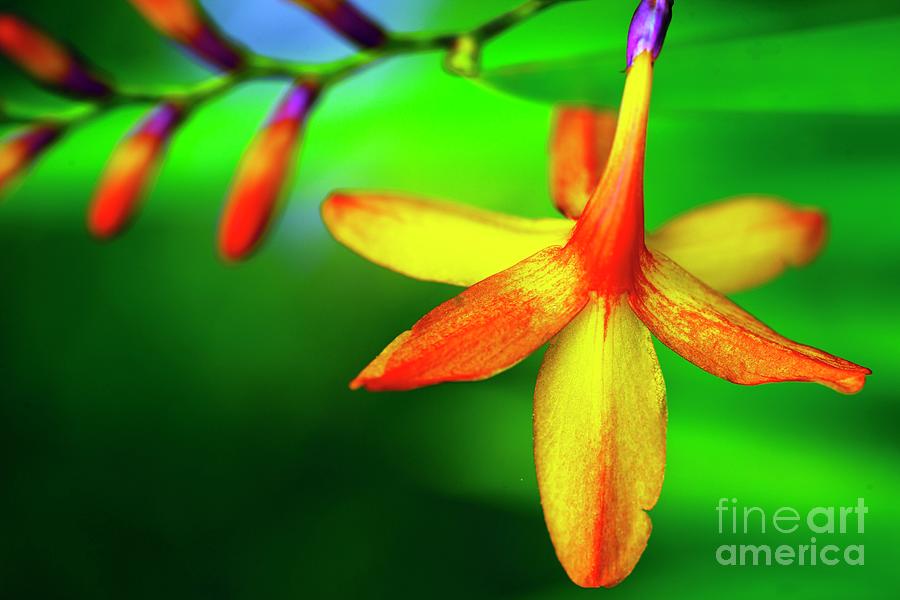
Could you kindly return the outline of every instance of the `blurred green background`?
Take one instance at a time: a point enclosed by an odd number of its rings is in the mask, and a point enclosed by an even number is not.
[[[900,589],[897,366],[900,186],[900,6],[896,1],[678,0],[667,48],[659,62],[646,165],[649,227],[702,203],[740,193],[769,193],[825,208],[832,219],[831,240],[819,261],[736,299],[780,332],[871,367],[876,372],[861,395],[846,398],[820,386],[791,384],[746,388],[719,381],[659,347],[669,398],[668,467],[649,546],[632,576],[612,591],[583,591],[570,584],[557,562],[542,520],[531,455],[531,396],[541,353],[489,382],[448,385],[402,394],[350,393],[346,384],[388,341],[456,289],[408,280],[363,261],[331,240],[318,218],[318,203],[336,186],[400,190],[532,216],[549,216],[546,149],[552,103],[569,100],[615,106],[621,88],[624,35],[635,2],[595,0],[554,8],[488,46],[483,80],[471,82],[442,73],[440,55],[397,58],[330,90],[310,122],[295,185],[278,226],[261,252],[246,264],[227,268],[214,255],[215,226],[235,163],[285,85],[275,82],[249,85],[203,109],[176,138],[152,195],[131,232],[112,244],[97,244],[84,231],[84,210],[108,153],[146,108],[121,109],[67,137],[0,203],[0,596],[7,598],[586,597],[718,596],[895,597]],[[0,6],[33,19],[124,82],[146,85],[200,80],[207,72],[153,32],[122,0],[6,0]],[[865,543],[866,566],[721,567],[714,552],[723,543],[809,543],[802,535],[719,536],[714,508],[722,496],[765,508],[851,505],[862,496],[870,508],[863,536],[838,536],[837,544]],[[335,58],[351,50],[307,15],[282,0],[208,0],[205,4],[227,31],[262,53],[308,60]],[[409,31],[468,28],[516,5],[516,0],[359,1],[392,28]],[[3,62],[0,93],[12,106],[34,110],[59,106]]]

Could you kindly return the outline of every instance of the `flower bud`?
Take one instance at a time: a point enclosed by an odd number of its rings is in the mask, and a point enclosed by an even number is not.
[[[60,137],[62,130],[59,126],[51,124],[41,124],[32,127],[20,134],[0,143],[0,193],[9,182],[26,169],[54,142]]]
[[[222,216],[219,234],[219,246],[222,256],[229,261],[241,260],[252,252],[266,233],[285,183],[298,145],[301,129],[318,94],[318,86],[312,82],[297,83],[283,99],[267,125],[258,135],[243,158]]]
[[[184,46],[197,56],[208,63],[224,71],[232,71],[244,64],[240,52],[224,38],[193,0],[130,0],[135,7],[157,30]]]
[[[627,66],[630,68],[636,56],[645,51],[649,51],[655,61],[661,51],[672,16],[672,8],[675,0],[642,0],[635,12],[632,19],[628,36],[627,59]]]
[[[156,108],[114,151],[97,190],[88,213],[88,228],[94,236],[103,239],[112,238],[123,230],[135,215],[140,199],[173,132],[183,117],[182,108],[172,103],[165,103]]]
[[[73,96],[89,98],[100,98],[110,95],[110,87],[84,66],[71,50],[31,26],[24,21],[12,15],[0,14],[0,51],[37,81],[56,90]]]

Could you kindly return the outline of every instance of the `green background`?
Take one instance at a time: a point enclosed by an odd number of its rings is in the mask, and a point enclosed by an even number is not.
[[[650,228],[698,204],[741,193],[772,193],[828,210],[831,238],[820,259],[736,300],[782,333],[871,367],[875,373],[860,396],[846,397],[814,385],[735,386],[711,377],[660,346],[669,399],[668,466],[649,546],[633,574],[615,590],[583,591],[571,584],[557,563],[541,515],[531,455],[531,396],[541,353],[488,382],[446,385],[402,394],[350,393],[346,383],[392,338],[456,289],[409,280],[367,263],[332,241],[319,220],[318,204],[334,187],[400,190],[531,216],[549,216],[546,149],[552,102],[577,100],[615,106],[621,86],[624,36],[634,2],[594,0],[555,8],[490,44],[482,82],[444,74],[438,54],[393,59],[330,90],[309,125],[297,177],[281,219],[264,248],[247,264],[225,267],[213,252],[218,215],[238,158],[285,85],[276,81],[249,85],[207,106],[178,135],[139,220],[126,236],[110,244],[97,244],[84,231],[84,209],[113,145],[147,108],[124,108],[67,136],[0,204],[0,596],[11,598],[587,597],[709,596],[895,597],[900,587],[897,367],[900,187],[900,5],[895,1],[678,0],[668,45],[658,64],[647,160],[647,215]],[[719,567],[714,552],[721,543],[809,543],[804,535],[719,536],[715,506],[721,496],[764,508],[851,505],[862,496],[870,508],[864,535],[837,536],[837,544],[865,543],[866,566]],[[0,5],[29,17],[129,84],[177,83],[202,79],[206,72],[150,30],[124,1],[21,0]],[[300,11],[278,0],[209,0],[206,4],[227,30],[260,51],[315,61],[349,51]],[[459,29],[476,25],[517,2],[462,0],[411,2],[381,0],[359,3],[399,30]],[[58,107],[5,63],[0,66],[1,95],[20,110]]]

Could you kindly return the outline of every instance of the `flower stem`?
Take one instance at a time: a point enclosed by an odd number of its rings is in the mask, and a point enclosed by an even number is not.
[[[38,122],[50,122],[64,129],[69,129],[100,117],[115,108],[127,105],[173,102],[181,105],[187,114],[206,102],[226,94],[244,83],[267,79],[315,81],[323,91],[371,66],[396,56],[443,51],[450,53],[461,38],[474,39],[478,48],[512,28],[528,20],[544,10],[556,5],[580,0],[528,0],[519,6],[494,18],[473,30],[448,33],[429,34],[417,33],[391,35],[386,43],[374,49],[364,50],[348,57],[325,63],[309,63],[281,60],[259,55],[248,55],[243,66],[229,73],[212,77],[195,84],[160,91],[122,88],[114,88],[110,96],[92,103],[59,113],[41,114],[12,114],[0,109],[0,125],[14,125]]]

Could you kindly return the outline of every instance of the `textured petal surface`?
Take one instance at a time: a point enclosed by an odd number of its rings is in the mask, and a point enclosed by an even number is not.
[[[691,211],[672,220],[647,238],[647,244],[677,262],[693,275],[721,292],[732,292],[750,288],[771,280],[791,266],[802,266],[812,261],[822,248],[827,232],[827,223],[823,214],[815,209],[797,207],[772,197],[752,197],[748,196],[726,200]]]
[[[535,459],[544,514],[559,559],[573,581],[584,587],[612,586],[624,579],[636,565],[647,543],[652,526],[646,511],[655,505],[660,493],[664,475],[666,418],[665,387],[649,332],[633,313],[624,296],[614,303],[595,299],[555,338],[544,359],[535,391],[534,424]]]
[[[337,192],[327,199],[322,208],[323,221],[337,240],[370,261],[408,276],[423,280],[468,286],[499,272],[549,246],[564,244],[573,224],[561,219],[528,219],[454,204],[387,194]]]
[[[557,111],[550,145],[551,171],[551,193],[553,200],[560,212],[572,219],[578,218],[602,176],[614,139],[617,118],[615,111],[602,111],[584,107],[564,107]]]
[[[558,247],[551,247],[479,283],[436,308],[391,343],[350,385],[354,388],[364,387],[370,390],[404,390],[450,381],[465,381],[485,379],[518,363],[562,329],[581,309],[587,301],[584,271],[575,254]]]
[[[734,383],[749,385],[786,381],[817,382],[844,393],[855,393],[862,388],[870,370],[811,347],[799,344],[779,335],[723,296],[698,280],[662,254],[647,251],[642,259],[643,275],[631,297],[632,308],[661,341],[685,358],[708,372]]]

